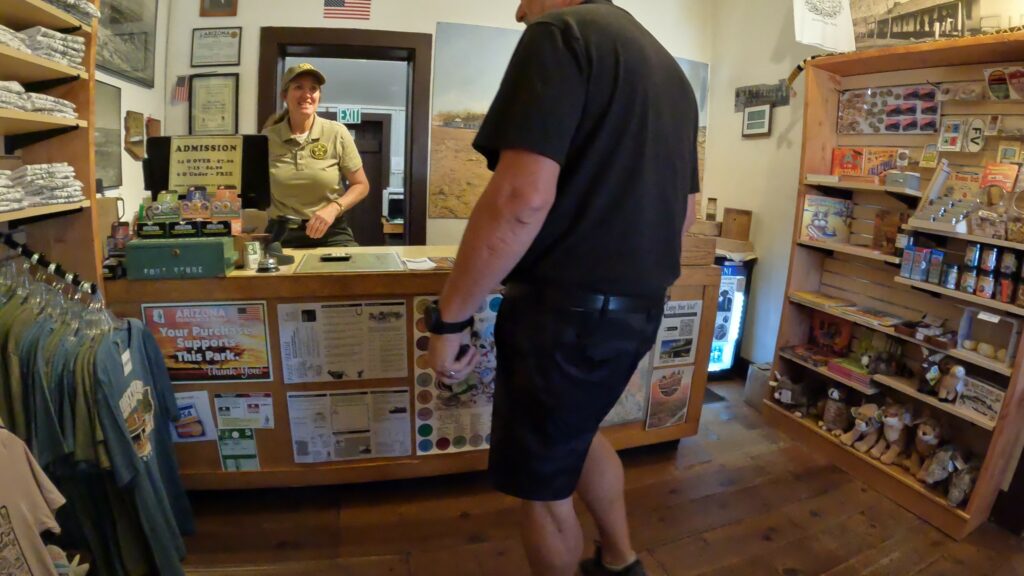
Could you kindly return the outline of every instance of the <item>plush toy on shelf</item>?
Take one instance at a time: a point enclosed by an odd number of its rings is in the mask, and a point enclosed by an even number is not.
[[[955,471],[952,476],[947,494],[947,502],[950,506],[957,507],[967,499],[972,491],[981,466],[977,460],[972,460],[966,466]]]
[[[906,451],[910,438],[910,428],[912,420],[912,413],[909,406],[889,401],[881,411],[882,433],[874,447],[870,451],[869,455],[885,464],[893,464],[899,456]]]
[[[966,371],[964,367],[959,365],[953,365],[948,369],[939,382],[937,389],[937,396],[940,401],[954,402],[963,390],[966,378]]]
[[[769,386],[774,389],[773,395],[774,399],[798,418],[802,418],[809,414],[812,403],[810,396],[810,392],[806,384],[793,382],[791,379],[776,372],[776,381],[769,382]]]
[[[931,486],[947,480],[956,470],[966,467],[966,463],[959,448],[952,444],[948,444],[938,449],[925,461],[916,477],[920,481]]]
[[[893,376],[898,375],[900,368],[899,361],[896,355],[891,352],[886,350],[875,354],[867,367],[870,374],[877,375]]]
[[[819,427],[837,437],[841,436],[850,426],[851,420],[850,408],[846,400],[848,393],[846,387],[829,387],[827,398],[822,399],[819,405],[818,411],[822,418],[819,422]]]
[[[847,446],[852,446],[861,453],[865,453],[875,445],[881,433],[881,424],[878,418],[880,413],[878,405],[869,403],[852,409],[851,413],[854,419],[853,427],[840,437],[841,442]]]
[[[916,428],[912,450],[907,458],[902,459],[901,463],[911,474],[916,476],[921,470],[922,465],[933,455],[938,448],[942,437],[939,421],[931,417],[926,416],[916,422]]]

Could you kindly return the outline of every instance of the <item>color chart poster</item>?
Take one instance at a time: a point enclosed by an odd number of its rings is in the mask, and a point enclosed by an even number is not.
[[[144,323],[155,337],[165,361],[171,380],[177,383],[271,381],[272,375],[265,302],[230,302],[226,303],[198,303],[142,305]]]
[[[502,299],[502,295],[490,295],[476,313],[471,343],[477,348],[480,358],[475,371],[463,381],[452,384],[441,383],[427,365],[427,354],[429,339],[423,312],[435,297],[417,297],[414,304],[415,312],[416,385],[415,390],[416,414],[416,450],[418,455],[431,455],[485,449],[490,447],[491,419],[497,363],[494,334],[495,323]]]

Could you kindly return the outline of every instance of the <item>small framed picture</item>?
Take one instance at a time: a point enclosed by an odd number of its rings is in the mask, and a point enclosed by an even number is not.
[[[200,0],[200,17],[232,17],[237,15],[238,4],[238,0]]]
[[[189,85],[189,135],[233,135],[238,133],[238,102],[239,74],[235,73],[191,75]]]
[[[771,128],[771,113],[772,109],[771,105],[752,106],[744,109],[742,136],[746,137],[750,136],[769,135]]]
[[[240,56],[242,27],[233,27],[231,28],[203,28],[193,29],[191,60],[191,67],[230,66],[236,66],[240,64]]]

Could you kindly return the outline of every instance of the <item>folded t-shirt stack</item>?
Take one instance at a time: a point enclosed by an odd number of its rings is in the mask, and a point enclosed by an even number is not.
[[[15,187],[10,179],[12,174],[9,170],[0,170],[0,212],[8,212],[18,210],[25,208],[24,195],[20,188]]]
[[[21,31],[27,47],[37,56],[70,66],[81,71],[85,71],[82,63],[85,53],[85,39],[80,37],[62,33],[38,26]]]
[[[6,46],[23,52],[32,52],[26,43],[26,38],[20,33],[0,24],[0,45]]]
[[[11,183],[23,193],[26,206],[42,206],[77,202],[85,199],[84,194],[84,184],[75,178],[75,169],[66,163],[53,163],[51,164],[38,164],[22,166],[13,172],[10,177]]]
[[[46,0],[47,3],[67,12],[80,21],[89,24],[93,18],[99,18],[101,14],[98,8],[90,2],[86,0]]]
[[[66,100],[44,94],[32,93],[26,93],[24,97],[30,111],[59,117],[77,119],[76,104]]]
[[[25,90],[18,82],[12,81],[0,81],[0,108],[10,109],[24,111],[31,111],[30,106],[25,97]]]

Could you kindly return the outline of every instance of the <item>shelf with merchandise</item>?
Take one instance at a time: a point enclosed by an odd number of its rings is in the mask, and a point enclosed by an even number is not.
[[[89,74],[75,69],[69,66],[14,49],[0,44],[0,79],[18,82],[30,86],[34,83],[49,82],[65,80],[89,80]]]
[[[58,31],[87,35],[92,34],[92,26],[80,21],[70,14],[41,0],[3,0],[4,6],[0,14],[0,24],[15,30],[21,30],[37,26],[41,26]]]

